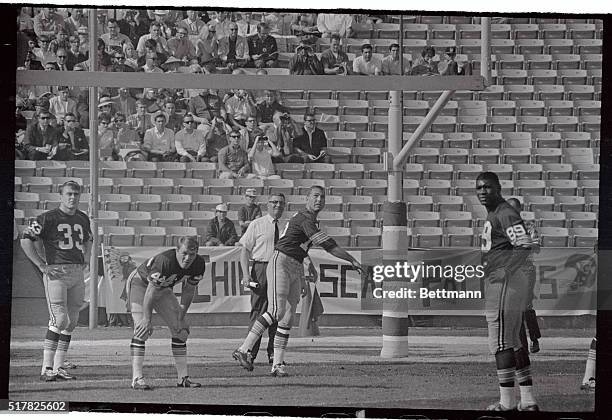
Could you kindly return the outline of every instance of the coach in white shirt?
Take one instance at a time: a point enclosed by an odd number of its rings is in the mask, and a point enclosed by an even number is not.
[[[241,265],[243,274],[242,283],[244,287],[249,286],[252,292],[251,299],[250,328],[259,316],[267,311],[268,304],[266,271],[268,262],[272,257],[275,245],[280,236],[279,218],[283,215],[285,204],[285,196],[281,194],[269,195],[267,206],[267,214],[252,221],[239,242],[242,246]],[[267,348],[268,360],[271,365],[273,361],[274,349],[274,338],[277,324],[273,323],[268,330],[269,335]],[[251,353],[251,363],[255,360],[260,346],[261,336],[253,347]],[[253,265],[249,271],[249,259],[253,259]]]

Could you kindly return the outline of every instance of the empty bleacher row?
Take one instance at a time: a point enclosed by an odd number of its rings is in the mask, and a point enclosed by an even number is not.
[[[330,229],[348,246],[380,246],[381,208],[387,192],[386,169],[380,164],[291,164],[279,165],[284,180],[220,180],[216,178],[203,179],[216,173],[215,163],[195,163],[102,162],[100,181],[100,224],[106,226],[137,228],[141,226],[160,228],[195,227],[198,235],[204,235],[206,223],[214,216],[214,207],[221,202],[229,204],[231,220],[237,221],[237,209],[244,204],[242,195],[246,188],[256,188],[259,194],[283,193],[287,195],[286,220],[305,205],[305,194],[311,185],[323,185],[328,192],[326,210],[320,214],[322,225]],[[474,178],[481,170],[492,170],[500,175],[504,196],[519,196],[523,203],[525,219],[535,219],[544,231],[544,244],[551,246],[585,246],[596,239],[598,202],[599,165],[590,163],[562,164],[460,164],[412,163],[405,167],[404,198],[408,205],[408,217],[414,233],[413,246],[472,246],[478,243],[478,235],[486,214],[474,195]],[[16,218],[21,224],[59,203],[58,186],[66,180],[75,178],[88,189],[88,167],[82,162],[42,162],[20,161],[16,170]],[[160,243],[159,237],[164,236],[163,244],[171,243],[170,235],[154,229],[125,240],[131,244]],[[107,231],[103,232],[108,243],[122,244],[129,234],[118,235]],[[83,193],[80,207],[87,211],[89,195]],[[368,236],[367,240],[356,233],[361,228],[366,229],[362,236]]]

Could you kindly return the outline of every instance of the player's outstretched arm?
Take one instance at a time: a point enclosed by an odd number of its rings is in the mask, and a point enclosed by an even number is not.
[[[353,267],[356,270],[360,273],[364,272],[363,271],[361,264],[352,256],[344,249],[337,245],[333,248],[327,251],[333,255],[350,263]]]

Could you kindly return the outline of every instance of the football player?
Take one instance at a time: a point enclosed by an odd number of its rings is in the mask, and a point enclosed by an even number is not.
[[[526,305],[528,282],[522,268],[533,244],[520,215],[501,195],[501,186],[497,175],[491,172],[482,172],[476,179],[476,191],[480,203],[486,207],[488,215],[483,229],[481,246],[485,276],[485,311],[488,327],[488,337],[490,350],[495,356],[500,393],[500,401],[488,407],[488,410],[501,411],[517,410],[524,411],[540,411],[534,396],[528,351],[521,346],[520,333],[523,312]],[[520,392],[520,401],[517,406],[515,391],[515,376],[518,381]]]
[[[268,307],[266,312],[259,316],[251,328],[246,339],[240,347],[233,352],[232,357],[238,361],[240,365],[250,371],[254,369],[249,353],[261,336],[273,323],[278,322],[274,343],[273,366],[270,375],[280,377],[287,376],[284,366],[284,355],[287,345],[293,317],[300,299],[300,293],[304,294],[307,285],[305,281],[303,262],[308,256],[308,252],[311,246],[315,245],[320,246],[331,254],[350,263],[354,269],[361,273],[362,269],[361,264],[336,243],[333,238],[320,230],[317,215],[325,206],[325,190],[321,187],[315,186],[310,189],[307,199],[306,209],[299,212],[290,219],[274,249],[274,252],[266,270],[266,276],[268,283]],[[310,260],[309,265],[310,274],[315,281],[317,273],[314,266]]]
[[[50,320],[43,347],[43,361],[40,379],[44,381],[68,380],[76,379],[63,368],[72,333],[77,324],[80,309],[84,302],[85,285],[84,280],[84,270],[88,264],[91,248],[91,235],[89,216],[78,209],[81,187],[76,181],[68,181],[60,186],[60,207],[41,214],[24,230],[21,245],[26,255],[42,272],[46,298]]]
[[[192,236],[184,236],[179,239],[176,248],[167,250],[147,260],[132,272],[127,281],[128,296],[134,327],[134,334],[130,344],[132,363],[132,388],[139,390],[150,390],[154,388],[147,384],[143,376],[143,369],[146,341],[153,331],[151,321],[153,309],[162,317],[171,332],[171,346],[178,377],[177,387],[194,388],[201,387],[201,384],[190,380],[187,371],[187,351],[186,342],[189,335],[189,327],[184,319],[193,299],[198,284],[203,277],[205,270],[205,259],[197,254],[199,246],[197,238]],[[183,283],[180,303],[174,295],[173,288],[176,283]]]

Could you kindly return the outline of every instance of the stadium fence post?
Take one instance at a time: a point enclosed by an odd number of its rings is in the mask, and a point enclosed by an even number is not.
[[[90,262],[89,317],[89,329],[93,329],[97,327],[98,315],[98,304],[97,300],[98,282],[98,253],[99,243],[98,220],[98,177],[99,159],[97,127],[98,95],[98,88],[94,86],[89,86],[89,97],[90,145],[89,149],[90,173],[90,201],[89,205],[90,219],[90,224],[92,235],[92,242]],[[97,9],[92,9],[89,14],[89,53],[91,69],[96,70],[98,62],[97,51],[96,35],[97,15]]]

